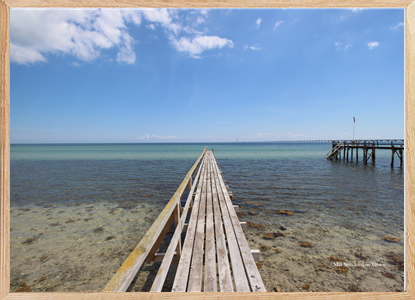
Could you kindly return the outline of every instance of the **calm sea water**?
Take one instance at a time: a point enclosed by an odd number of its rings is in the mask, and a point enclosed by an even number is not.
[[[204,149],[205,144],[78,144],[73,145],[11,145],[11,202],[13,206],[36,202],[73,204],[78,203],[92,203],[104,201],[115,202],[148,202],[163,206],[168,202],[187,172]],[[330,149],[331,143],[231,143],[207,145],[209,149],[213,148],[219,164],[227,180],[234,192],[236,202],[266,202],[269,208],[321,210],[327,201],[334,201],[333,205],[340,206],[344,202],[363,202],[366,207],[361,209],[374,217],[381,215],[372,214],[380,211],[392,216],[400,216],[398,223],[394,218],[390,225],[402,226],[404,198],[403,190],[404,172],[398,165],[394,168],[390,168],[390,151],[385,150],[377,152],[376,162],[365,165],[361,162],[327,161],[323,157]],[[318,205],[309,207],[311,203]]]
[[[153,218],[141,224],[142,235],[150,226],[152,222],[170,199],[188,171],[206,146],[213,149],[220,168],[234,195],[234,204],[239,204],[242,214],[241,219],[273,228],[286,227],[297,236],[319,227],[327,231],[333,228],[353,229],[347,249],[352,254],[355,250],[376,252],[381,245],[389,247],[381,238],[388,234],[399,238],[400,244],[393,249],[397,253],[403,252],[404,208],[404,171],[395,158],[395,168],[390,167],[390,151],[376,151],[376,163],[363,164],[360,152],[360,162],[328,161],[322,157],[331,149],[331,143],[219,143],[215,144],[83,144],[41,145],[11,145],[11,207],[17,214],[12,214],[11,226],[17,228],[26,207],[38,207],[37,212],[48,209],[47,214],[52,214],[51,209],[62,207],[85,207],[89,210],[100,205],[107,205],[108,209],[125,209],[140,208]],[[345,233],[341,229],[329,237],[328,241],[345,240]],[[248,241],[259,248],[264,241],[248,233]],[[274,215],[275,210],[289,210],[295,213],[291,216]],[[12,277],[20,280],[21,276],[13,273],[13,253],[18,260],[19,252],[12,249]],[[22,237],[23,228],[19,231],[12,232],[11,240]],[[42,227],[46,220],[34,224],[26,224],[26,228]],[[339,251],[344,246],[333,247],[331,251]],[[122,232],[132,231],[126,224]],[[23,260],[19,266],[16,262],[16,269],[24,266]],[[403,278],[399,278],[399,286],[402,286]],[[293,246],[287,245],[287,253]],[[318,236],[313,244],[318,244]],[[20,240],[15,245],[23,245]],[[382,258],[380,254],[373,259]]]

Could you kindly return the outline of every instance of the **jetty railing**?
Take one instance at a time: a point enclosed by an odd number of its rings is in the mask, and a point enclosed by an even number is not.
[[[125,292],[128,288],[144,261],[148,263],[152,262],[156,257],[156,253],[174,220],[176,228],[179,226],[183,229],[185,217],[193,196],[194,186],[192,188],[192,182],[193,176],[200,165],[208,147],[205,147],[203,152],[188,172],[181,184],[166,206],[142,239],[125,261],[103,290],[103,292]],[[162,272],[158,279],[165,277],[176,250],[177,259],[179,259],[181,248],[181,244],[180,235],[182,230],[176,230],[170,245],[175,245],[169,249],[164,257],[162,267],[158,273]],[[188,188],[190,190],[189,195],[184,208],[185,212],[180,219],[181,203],[181,199]],[[155,289],[161,289],[160,285],[156,284]]]

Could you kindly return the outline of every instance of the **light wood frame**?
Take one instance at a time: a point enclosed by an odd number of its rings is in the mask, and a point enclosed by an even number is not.
[[[79,0],[75,1],[63,0],[0,0],[0,99],[1,103],[0,120],[0,199],[1,203],[0,228],[0,300],[5,299],[147,299],[154,298],[177,299],[231,298],[238,299],[243,295],[236,293],[217,293],[213,294],[197,293],[53,293],[10,293],[10,8],[27,7],[37,7],[41,8],[56,7],[76,8],[89,7],[135,8],[140,7],[189,8],[283,8],[287,7],[296,8],[345,8],[349,7],[405,8],[406,51],[405,130],[405,226],[405,266],[406,290],[400,293],[386,292],[356,293],[336,292],[324,293],[320,292],[316,293],[303,292],[299,293],[257,293],[243,294],[244,298],[266,299],[271,297],[281,299],[390,299],[415,299],[415,151],[415,0],[344,0],[276,0],[272,1],[266,0],[251,1],[243,0],[194,0],[190,1],[182,0]]]

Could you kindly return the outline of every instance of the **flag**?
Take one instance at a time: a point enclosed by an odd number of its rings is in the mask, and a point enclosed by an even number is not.
[[[354,122],[355,124],[355,117],[353,117]]]

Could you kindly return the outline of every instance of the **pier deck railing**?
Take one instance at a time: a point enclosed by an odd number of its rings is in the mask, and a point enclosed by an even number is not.
[[[195,188],[192,188],[192,178],[200,164],[207,150],[206,146],[202,153],[187,174],[177,190],[163,210],[142,239],[125,261],[110,281],[103,290],[103,292],[125,292],[128,288],[144,261],[149,262],[153,261],[156,255],[156,253],[164,238],[174,221],[175,221],[176,226],[183,226],[184,221],[179,219],[181,206],[181,199],[188,188],[190,188],[189,197],[191,197]],[[178,255],[180,255],[180,241],[176,236],[177,241]],[[190,201],[187,201],[185,208],[188,209]]]

